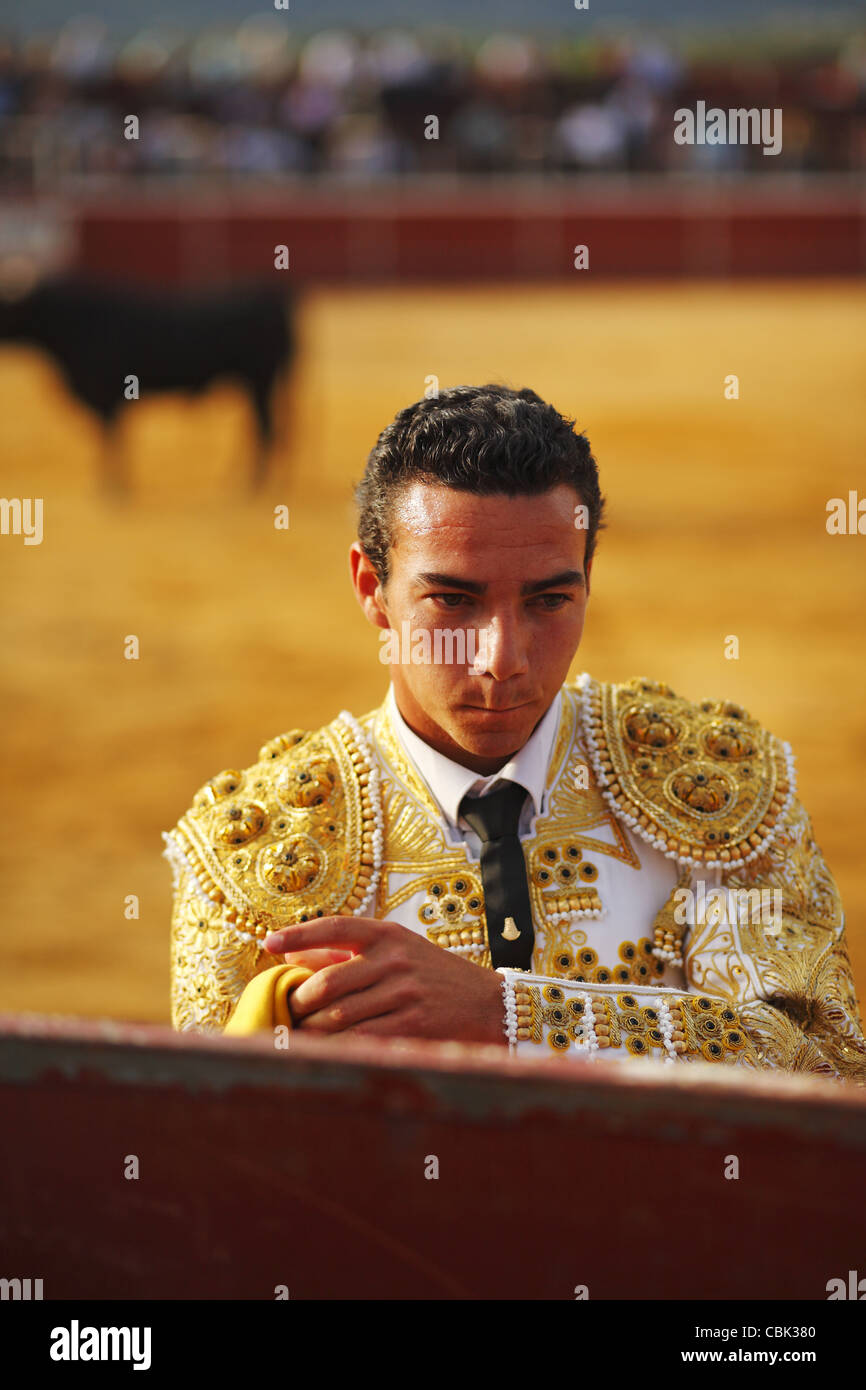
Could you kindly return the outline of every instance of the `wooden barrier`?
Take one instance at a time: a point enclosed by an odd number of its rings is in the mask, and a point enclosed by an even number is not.
[[[866,272],[866,196],[848,183],[780,181],[756,183],[613,183],[470,184],[467,188],[411,186],[402,191],[370,186],[336,191],[303,186],[268,194],[131,193],[81,198],[70,207],[77,226],[79,267],[95,272],[181,283],[267,273],[274,264],[274,247],[288,247],[291,275],[304,283],[472,281],[534,281],[632,277],[853,275]],[[575,271],[575,246],[588,246],[588,270]]]
[[[827,1299],[828,1282],[862,1268],[866,1231],[862,1186],[866,1149],[866,1091],[827,1080],[726,1068],[512,1059],[499,1048],[293,1037],[288,1051],[275,1051],[269,1040],[178,1035],[162,1027],[0,1014],[0,1103],[4,1132],[0,1165],[0,1278],[41,1279],[44,1299],[241,1299],[308,1298]]]

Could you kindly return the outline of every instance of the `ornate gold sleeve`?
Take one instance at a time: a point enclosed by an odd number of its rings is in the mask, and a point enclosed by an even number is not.
[[[763,1065],[795,1072],[811,1072],[866,1085],[866,1047],[847,949],[844,914],[839,891],[816,842],[809,816],[796,798],[786,812],[772,845],[752,863],[711,879],[697,871],[693,877],[693,906],[683,944],[683,965],[690,988],[715,998],[724,998],[736,1011]]]
[[[263,971],[279,963],[282,957],[271,955],[255,940],[226,921],[223,906],[208,899],[199,889],[191,872],[186,867],[176,867],[174,897],[171,924],[171,1025],[177,1031],[223,1032],[248,982]]]
[[[171,934],[171,1022],[177,1030],[222,1031],[249,980],[280,961],[263,948],[268,930],[321,917],[362,911],[375,900],[382,833],[376,772],[354,718],[345,712],[315,734],[293,729],[262,746],[257,762],[243,770],[227,769],[206,783],[194,797],[192,807],[163,839],[175,879]]]
[[[758,1068],[764,1065],[750,1042],[736,1010],[727,1001],[669,988],[586,984],[503,969],[506,1028],[511,1054],[593,1059],[643,1059],[668,1063],[714,1063]]]

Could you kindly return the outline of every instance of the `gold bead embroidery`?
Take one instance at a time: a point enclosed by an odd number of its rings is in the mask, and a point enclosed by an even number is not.
[[[263,745],[258,762],[244,771],[230,769],[219,774],[202,788],[170,837],[193,876],[200,891],[214,902],[227,904],[222,920],[260,940],[283,921],[303,921],[359,907],[372,873],[372,844],[376,818],[363,768],[365,756],[348,724],[338,718],[314,735],[295,730]]]
[[[699,1053],[705,1060],[715,1062],[724,1061],[741,1054],[757,1061],[755,1050],[741,1027],[737,1011],[723,1000],[713,999],[704,995],[684,995],[680,1001],[679,1017],[685,1052],[690,1055]]]
[[[664,975],[664,964],[654,956],[650,939],[641,937],[637,943],[626,941],[619,946],[619,961],[615,966],[600,965],[597,951],[589,947],[581,947],[577,951],[559,950],[553,958],[554,973],[575,983],[595,983],[599,984],[618,983],[648,984]]]
[[[672,1024],[671,1040],[674,1051],[684,1059],[717,1062],[747,1060],[754,1066],[760,1063],[735,1011],[723,1001],[685,994],[666,997]],[[584,1002],[560,986],[514,983],[519,1040],[544,1041],[557,1054],[567,1053],[572,1046],[582,1044],[588,1036]],[[663,1057],[667,1052],[659,1011],[646,995],[599,993],[589,990],[598,1048],[624,1048],[633,1057]]]
[[[793,799],[791,750],[733,702],[705,700],[698,705],[679,697],[665,684],[636,679],[620,684],[601,684],[586,677],[583,683],[583,720],[595,767],[605,798],[645,840],[681,861],[714,867],[751,862],[774,842],[778,820]]]

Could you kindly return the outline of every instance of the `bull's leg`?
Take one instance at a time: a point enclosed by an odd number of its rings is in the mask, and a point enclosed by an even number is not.
[[[250,482],[252,491],[258,490],[264,484],[268,470],[268,459],[272,441],[271,382],[258,380],[251,383],[251,393],[256,423],[256,433],[255,450],[252,465]]]
[[[270,382],[252,381],[249,386],[253,401],[253,409],[256,414],[256,442],[254,446],[252,471],[250,471],[250,486],[253,492],[257,492],[267,477],[268,465],[268,451],[271,445],[271,403]]]
[[[280,454],[288,456],[291,452],[294,428],[293,374],[290,365],[284,364],[276,376],[272,397],[272,413],[274,429],[274,438]]]
[[[122,431],[120,427],[120,417],[118,411],[111,411],[102,415],[103,425],[101,448],[101,481],[104,495],[114,501],[128,500],[129,495],[129,486],[122,446]]]

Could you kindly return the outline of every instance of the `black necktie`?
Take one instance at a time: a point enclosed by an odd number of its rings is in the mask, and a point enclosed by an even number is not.
[[[482,797],[464,796],[458,811],[482,841],[480,861],[485,902],[488,941],[493,969],[506,966],[531,970],[534,936],[529,889],[523,852],[517,832],[521,813],[528,793],[520,784],[508,781],[502,787]]]

